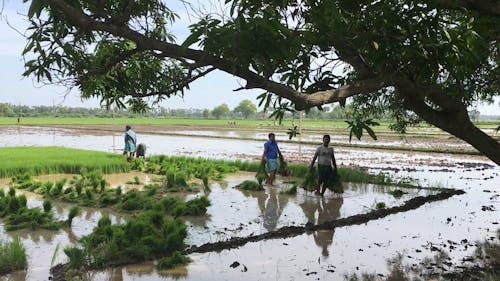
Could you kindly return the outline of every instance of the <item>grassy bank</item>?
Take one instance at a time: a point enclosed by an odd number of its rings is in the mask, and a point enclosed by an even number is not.
[[[89,170],[99,169],[104,173],[111,173],[126,172],[130,170],[130,166],[122,155],[103,152],[83,150],[60,147],[6,147],[0,149],[0,177],[9,177],[24,173],[28,173],[34,175],[61,173],[79,173],[82,168]]]

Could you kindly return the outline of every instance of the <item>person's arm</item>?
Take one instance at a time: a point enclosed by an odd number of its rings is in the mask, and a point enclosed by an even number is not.
[[[311,163],[309,167],[310,171],[312,169],[317,158],[317,154],[315,153]]]

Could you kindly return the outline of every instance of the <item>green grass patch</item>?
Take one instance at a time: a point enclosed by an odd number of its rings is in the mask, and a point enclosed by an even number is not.
[[[126,172],[130,171],[130,165],[122,155],[103,152],[76,149],[61,147],[5,147],[0,149],[0,157],[2,160],[0,163],[0,177],[8,177],[25,174],[32,175],[36,175],[60,173],[79,173],[82,169],[93,170],[97,169],[107,174],[111,173]]]
[[[12,241],[0,241],[0,274],[3,274],[18,270],[26,269],[28,264],[27,259],[26,252],[23,244],[17,235]]]

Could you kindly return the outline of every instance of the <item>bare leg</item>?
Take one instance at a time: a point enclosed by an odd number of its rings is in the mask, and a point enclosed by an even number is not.
[[[276,170],[274,170],[270,172],[269,179],[268,183],[272,186],[274,185],[275,176],[276,172]]]

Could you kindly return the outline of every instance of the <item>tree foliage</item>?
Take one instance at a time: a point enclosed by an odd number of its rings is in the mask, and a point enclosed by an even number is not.
[[[254,115],[257,111],[257,109],[254,103],[247,99],[246,99],[242,101],[232,110],[236,113],[240,113],[245,119],[252,115]]]
[[[170,31],[171,23],[178,17],[167,6],[167,1],[106,0],[102,1],[64,0],[31,0],[29,37],[25,52],[28,56],[25,75],[31,75],[40,81],[55,82],[78,87],[84,97],[99,97],[104,105],[128,106],[138,110],[177,94],[182,95],[192,82],[216,68],[247,81],[242,89],[260,88],[267,92],[260,97],[260,103],[275,109],[271,116],[281,118],[288,111],[307,109],[334,102],[344,105],[347,98],[353,97],[355,108],[364,119],[353,119],[351,129],[369,126],[365,121],[389,112],[394,118],[393,128],[403,132],[409,124],[423,120],[467,141],[495,162],[500,164],[500,144],[470,123],[467,109],[479,101],[491,101],[498,96],[500,87],[499,48],[500,4],[496,1],[396,0],[374,1],[348,0],[225,0],[228,14],[207,13],[190,26],[191,34],[183,43],[177,43]]]
[[[223,103],[223,104],[216,106],[212,111],[212,115],[218,119],[219,119],[228,115],[230,111],[230,110],[227,104]]]

